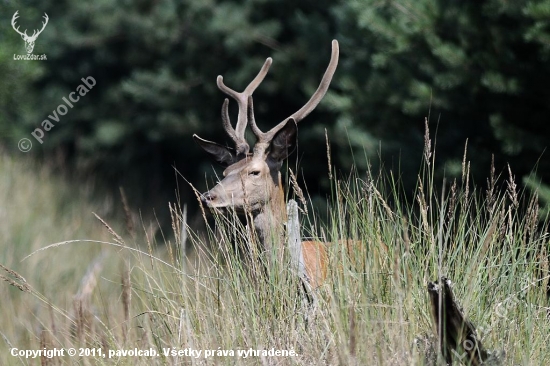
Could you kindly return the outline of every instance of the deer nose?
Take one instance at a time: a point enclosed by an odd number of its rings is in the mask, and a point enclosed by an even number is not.
[[[215,200],[217,197],[216,195],[209,192],[207,192],[201,195],[201,200],[203,203],[207,203]]]

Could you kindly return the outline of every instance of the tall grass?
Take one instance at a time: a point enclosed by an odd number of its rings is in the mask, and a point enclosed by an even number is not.
[[[355,172],[342,179],[331,171],[332,196],[328,199],[328,220],[322,223],[314,207],[308,207],[309,216],[302,216],[302,234],[326,241],[330,260],[328,281],[316,291],[317,302],[314,307],[304,304],[299,282],[286,261],[268,262],[244,221],[233,214],[217,215],[204,233],[193,232],[186,226],[184,209],[178,204],[170,206],[174,233],[162,233],[165,239],[159,244],[148,232],[132,229],[124,232],[124,219],[114,223],[97,220],[89,212],[96,209],[82,197],[61,198],[57,190],[63,182],[2,156],[0,169],[9,173],[0,182],[4,205],[3,235],[10,240],[0,245],[1,263],[24,278],[26,282],[3,269],[0,274],[12,281],[0,286],[2,313],[0,320],[0,364],[28,363],[8,355],[11,347],[38,349],[42,347],[92,347],[104,350],[131,349],[156,350],[158,357],[64,357],[51,362],[88,364],[291,365],[423,365],[427,348],[434,347],[428,336],[434,332],[429,310],[427,283],[444,275],[453,280],[454,290],[466,316],[476,324],[485,348],[506,352],[505,364],[539,365],[550,364],[550,336],[549,301],[546,293],[549,277],[549,255],[548,218],[539,216],[536,196],[522,196],[510,171],[497,178],[494,168],[489,171],[488,189],[481,191],[472,184],[465,152],[462,176],[449,182],[435,182],[435,155],[427,134],[426,149],[414,201],[408,201],[398,181],[389,172]],[[238,357],[237,350],[292,350],[297,355],[282,357],[261,356]],[[164,348],[202,350],[201,357],[162,354]],[[30,286],[22,291],[9,283]],[[59,242],[77,238],[91,241]],[[427,339],[427,347],[414,346]],[[22,192],[35,192],[30,199]],[[189,246],[196,255],[187,256]],[[214,354],[205,359],[205,350]],[[73,193],[74,187],[62,188]]]

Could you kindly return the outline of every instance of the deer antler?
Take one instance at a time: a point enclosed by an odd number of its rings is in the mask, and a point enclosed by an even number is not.
[[[16,29],[16,19],[19,18],[18,11],[16,11],[12,18],[11,24],[14,30],[22,36],[27,37],[26,31],[26,29],[24,33],[20,31],[19,32],[19,27],[18,25]]]
[[[19,31],[19,27],[18,25],[16,29],[16,19],[19,18],[18,11],[16,11],[12,18],[12,20],[11,24],[14,30],[26,39],[36,39],[40,33],[44,30],[48,22],[49,18],[47,14],[45,13],[43,17],[46,21],[42,22],[43,25],[41,30],[34,30],[33,34],[29,37],[26,33],[27,29],[26,28],[24,32]]]
[[[250,97],[248,102],[249,106],[248,117],[252,130],[258,139],[259,142],[267,142],[271,141],[277,132],[283,128],[290,119],[292,119],[297,123],[311,113],[320,102],[326,93],[331,82],[333,76],[337,67],[339,55],[339,45],[337,40],[332,40],[332,46],[331,59],[322,79],[317,89],[306,104],[296,112],[265,133],[258,128],[255,122],[253,109],[252,98]]]
[[[326,93],[328,89],[338,64],[339,54],[339,45],[337,40],[332,40],[332,47],[331,58],[329,64],[317,89],[308,102],[299,110],[293,114],[290,118],[293,118],[297,123],[300,121],[312,112],[320,102]]]
[[[243,92],[238,92],[226,86],[223,82],[223,78],[220,74],[217,78],[217,85],[220,90],[237,101],[238,105],[238,117],[235,129],[232,126],[229,118],[228,107],[229,101],[226,97],[222,107],[222,120],[224,128],[228,135],[232,138],[236,145],[237,156],[245,156],[249,151],[249,146],[245,139],[245,131],[247,124],[247,117],[248,101],[257,87],[259,86],[267,74],[272,62],[272,58],[267,58],[263,66],[256,77],[252,81],[245,89]]]
[[[45,22],[42,22],[43,25],[41,30],[40,31],[34,30],[33,35],[29,38],[37,38],[40,33],[44,30],[48,22],[49,18],[47,14],[45,13],[43,17],[45,20]]]

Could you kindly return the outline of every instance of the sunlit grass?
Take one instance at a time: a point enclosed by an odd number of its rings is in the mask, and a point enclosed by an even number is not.
[[[505,364],[550,364],[550,321],[548,317],[548,252],[547,217],[539,218],[536,197],[523,196],[514,185],[516,179],[507,171],[499,181],[490,171],[489,190],[481,192],[471,184],[465,159],[463,176],[449,182],[434,182],[434,159],[428,143],[413,202],[405,201],[402,189],[389,172],[361,172],[339,179],[331,173],[332,194],[328,201],[328,221],[322,224],[314,207],[308,207],[309,217],[302,217],[302,234],[326,241],[330,259],[329,277],[317,293],[317,307],[304,306],[299,284],[286,261],[268,267],[262,255],[248,256],[249,252],[257,253],[257,242],[250,239],[246,226],[233,215],[216,216],[203,234],[187,230],[182,206],[172,205],[173,233],[163,233],[164,243],[135,223],[130,230],[124,217],[101,222],[91,212],[104,213],[110,211],[93,200],[82,187],[53,176],[48,169],[5,156],[0,157],[0,209],[2,242],[0,246],[0,263],[25,279],[0,269],[0,274],[23,287],[23,291],[6,282],[0,285],[2,313],[0,320],[0,364],[16,364],[20,361],[9,354],[11,346],[22,349],[95,347],[104,350],[131,349],[156,350],[158,357],[63,357],[63,363],[75,362],[95,364],[288,365],[421,365],[425,354],[412,346],[414,339],[433,333],[426,285],[443,274],[454,282],[454,291],[466,316],[476,324],[486,349],[506,352]],[[237,350],[271,350],[294,350],[294,357],[237,356]],[[166,348],[203,351],[199,358],[162,354]],[[350,239],[350,246],[343,245],[341,239]]]

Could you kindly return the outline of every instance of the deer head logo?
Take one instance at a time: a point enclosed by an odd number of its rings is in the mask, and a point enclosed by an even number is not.
[[[19,26],[16,27],[16,20],[19,16],[17,10],[12,18],[12,22],[11,23],[14,30],[21,35],[25,43],[25,47],[28,54],[31,54],[32,52],[37,38],[47,25],[49,18],[45,12],[44,18],[45,20],[42,27],[39,31],[35,29],[32,35],[30,36],[26,34],[27,30],[23,32],[19,31]]]

